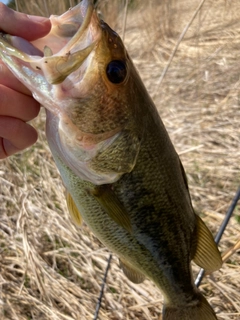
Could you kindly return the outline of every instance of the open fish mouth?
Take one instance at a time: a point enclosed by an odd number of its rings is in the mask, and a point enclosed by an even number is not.
[[[127,84],[128,78],[127,55],[123,43],[117,34],[98,17],[92,0],[84,0],[76,6],[60,16],[51,16],[50,19],[52,27],[48,35],[33,42],[29,42],[22,38],[5,34],[0,34],[0,58],[20,81],[31,91],[34,98],[47,109],[46,133],[51,150],[56,159],[60,159],[79,177],[96,185],[111,183],[118,180],[125,172],[130,172],[135,165],[140,146],[139,138],[131,133],[129,121],[129,103],[124,93],[128,88]],[[114,154],[119,143],[123,154],[109,166],[108,153]],[[133,148],[128,152],[129,140],[133,141]],[[130,160],[126,162],[126,155],[131,155]],[[100,161],[97,157],[101,157]]]
[[[50,33],[46,36],[35,41],[29,42],[23,38],[2,33],[0,33],[0,41],[1,59],[6,62],[14,74],[19,77],[19,73],[25,80],[25,85],[34,93],[34,97],[42,103],[42,99],[38,99],[38,94],[36,90],[36,85],[41,86],[41,92],[39,94],[42,98],[43,92],[49,96],[53,90],[53,85],[60,84],[67,78],[68,82],[72,81],[80,83],[84,77],[86,71],[91,59],[91,54],[101,36],[101,30],[99,27],[100,22],[91,0],[84,0],[75,7],[70,9],[65,13],[60,16],[51,16],[50,19],[52,26]],[[51,107],[52,103],[47,103],[43,105],[50,111],[56,114],[56,110]],[[56,98],[56,91],[54,95]]]

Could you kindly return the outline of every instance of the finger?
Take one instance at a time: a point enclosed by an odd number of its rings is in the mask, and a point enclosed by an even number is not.
[[[30,96],[32,95],[30,91],[18,80],[17,79],[8,68],[4,65],[2,61],[0,59],[0,84],[1,84],[10,88],[21,93],[23,93]]]
[[[3,159],[28,147],[35,143],[37,139],[38,135],[36,130],[28,124],[20,120],[15,118],[5,117],[0,117],[0,138],[0,153],[0,159]]]
[[[24,121],[28,121],[34,118],[38,115],[40,109],[40,105],[39,104],[36,100],[31,97],[21,93],[15,91],[7,87],[0,85],[0,116],[7,116],[11,117],[18,118]]]
[[[17,12],[11,9],[2,3],[0,3],[0,29],[7,33],[22,37],[30,41],[42,37],[47,34],[50,30],[51,25],[49,19],[41,17],[31,16],[27,15],[23,13]]]

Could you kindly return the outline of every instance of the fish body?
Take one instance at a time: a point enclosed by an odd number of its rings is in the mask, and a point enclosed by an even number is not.
[[[119,257],[121,266],[128,279],[139,284],[146,277],[152,280],[160,289],[164,297],[163,320],[210,320],[217,319],[211,307],[194,284],[190,263],[193,259],[198,265],[210,271],[221,268],[221,257],[210,232],[193,210],[184,169],[158,113],[139,76],[120,38],[106,23],[99,19],[91,1],[83,0],[79,5],[60,16],[51,16],[52,28],[49,35],[32,43],[13,36],[4,35],[0,36],[0,56],[13,73],[32,91],[33,95],[47,110],[47,120],[46,129],[48,142],[68,193],[67,200],[70,213],[77,224],[84,220],[99,240]]]

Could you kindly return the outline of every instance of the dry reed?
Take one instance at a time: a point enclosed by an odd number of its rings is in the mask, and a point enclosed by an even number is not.
[[[218,228],[239,184],[240,132],[239,82],[240,66],[239,60],[240,38],[240,4],[238,0],[226,1],[206,1],[181,43],[166,75],[160,86],[158,84],[161,74],[184,27],[200,2],[195,0],[159,0],[143,1],[130,1],[125,34],[125,43],[151,95],[153,95],[160,114],[186,169],[192,198],[195,210],[201,215],[214,234]],[[85,225],[81,229],[74,226],[68,214],[64,198],[64,189],[46,143],[44,128],[45,116],[43,111],[33,123],[39,130],[39,141],[26,151],[0,162],[0,217],[0,318],[12,320],[60,320],[93,319],[96,304],[109,253],[94,236]],[[162,306],[162,296],[152,282],[146,281],[140,285],[135,285],[129,282],[118,268],[117,258],[113,257],[100,312],[99,319],[139,319],[143,320],[158,319]],[[200,288],[216,311],[219,319],[240,319],[240,255],[236,253],[226,261],[221,270],[205,278]],[[56,13],[67,10],[68,2],[56,1],[37,1],[17,1],[21,11],[45,15],[49,12]],[[121,33],[124,16],[124,1],[108,0],[100,0],[100,8],[107,21]],[[239,220],[240,210],[238,206],[220,244],[220,250],[224,251],[234,245],[239,238],[240,230]],[[195,274],[199,268],[193,266]]]

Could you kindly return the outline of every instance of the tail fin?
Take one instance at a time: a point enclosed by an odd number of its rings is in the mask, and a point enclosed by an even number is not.
[[[187,305],[183,305],[178,307],[169,305],[166,305],[163,310],[162,318],[159,319],[166,320],[217,320],[217,318],[212,308],[204,297],[199,293],[198,295],[198,299],[193,301]]]

